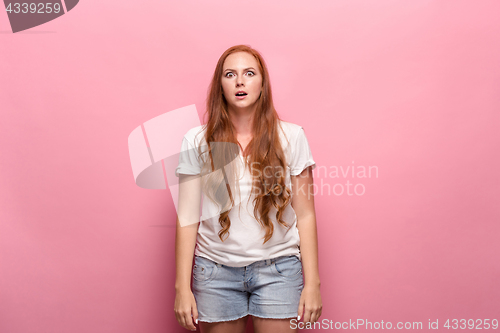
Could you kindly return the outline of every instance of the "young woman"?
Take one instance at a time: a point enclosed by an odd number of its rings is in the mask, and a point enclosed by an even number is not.
[[[206,124],[189,130],[183,139],[176,175],[180,178],[176,242],[176,285],[175,314],[180,325],[191,330],[196,330],[195,323],[199,323],[202,332],[232,333],[245,332],[247,319],[251,314],[255,332],[297,332],[291,320],[303,318],[304,323],[317,321],[322,311],[318,262],[316,221],[313,196],[311,192],[312,170],[316,167],[303,127],[280,119],[273,105],[269,76],[265,62],[257,51],[246,45],[237,45],[226,50],[219,60],[211,84],[207,104],[208,120]],[[203,197],[202,215],[200,219],[199,211],[201,193]],[[191,271],[193,275],[193,289],[191,290]]]

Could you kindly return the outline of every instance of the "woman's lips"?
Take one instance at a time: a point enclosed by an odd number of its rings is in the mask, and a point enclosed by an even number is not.
[[[236,98],[241,100],[242,99],[243,99],[249,95],[245,95],[241,96],[236,95]]]

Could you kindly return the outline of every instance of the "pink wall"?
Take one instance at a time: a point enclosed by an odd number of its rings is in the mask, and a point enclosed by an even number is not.
[[[12,35],[6,13],[0,11],[0,173],[0,331],[11,333],[186,332],[177,323],[173,311],[175,208],[169,191],[141,189],[134,183],[127,144],[129,132],[146,121],[171,110],[195,103],[201,117],[208,84],[219,55],[231,45],[245,43],[262,51],[270,69],[276,106],[283,119],[304,126],[316,161],[315,183],[325,187],[316,195],[323,304],[322,318],[338,323],[364,319],[373,322],[423,322],[439,320],[440,332],[446,319],[500,319],[499,193],[500,51],[499,1],[299,1],[187,1],[171,2],[81,1],[71,12],[41,26]],[[351,167],[377,166],[371,178],[325,175],[322,171]],[[339,192],[347,182],[358,184],[358,195],[327,193],[327,185]]]

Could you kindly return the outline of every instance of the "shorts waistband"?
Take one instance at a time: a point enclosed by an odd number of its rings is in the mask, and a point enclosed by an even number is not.
[[[241,266],[240,268],[252,266],[268,266],[274,263],[278,258],[273,258],[271,259],[266,259],[254,262],[250,264],[245,266]],[[216,265],[219,267],[223,266],[227,266],[220,263],[216,262]],[[228,267],[233,267],[231,266],[230,266]]]
[[[288,255],[284,256],[281,256],[273,258],[257,261],[245,266],[241,266],[241,267],[258,266],[268,266],[274,263],[278,260],[290,256]],[[225,265],[221,263],[217,262],[214,261],[214,262],[217,266],[218,267],[226,266],[227,267],[233,267],[231,266]],[[210,259],[203,257],[202,256],[203,259],[210,260]]]

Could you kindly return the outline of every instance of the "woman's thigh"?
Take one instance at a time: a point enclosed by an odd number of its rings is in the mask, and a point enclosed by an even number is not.
[[[248,315],[233,321],[221,322],[210,323],[204,322],[199,322],[201,333],[244,333],[246,329],[247,321],[249,316]]]
[[[292,333],[298,332],[297,326],[292,326],[290,322],[291,319],[271,319],[265,318],[253,317],[253,324],[255,333],[265,333],[269,332],[278,333]]]

